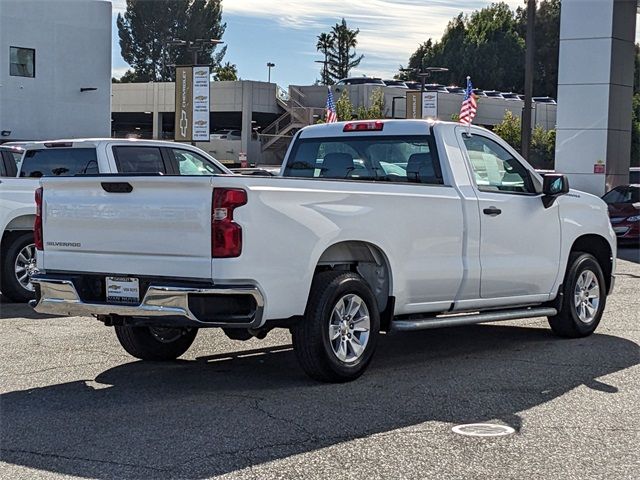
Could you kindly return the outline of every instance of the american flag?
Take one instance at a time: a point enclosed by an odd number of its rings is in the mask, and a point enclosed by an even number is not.
[[[331,87],[328,87],[328,93],[326,105],[326,120],[325,118],[326,123],[332,123],[337,122],[337,114]]]
[[[467,78],[467,86],[461,108],[459,122],[465,125],[470,125],[475,117],[477,110],[477,102],[473,89],[472,83],[469,76]]]

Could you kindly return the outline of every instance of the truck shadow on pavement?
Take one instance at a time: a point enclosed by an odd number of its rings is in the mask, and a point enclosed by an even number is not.
[[[289,345],[165,364],[135,361],[106,370],[93,379],[1,394],[1,461],[42,470],[98,479],[133,478],[206,478],[379,433],[396,434],[394,430],[433,421],[454,424],[498,420],[519,430],[523,427],[519,413],[552,400],[581,385],[615,395],[618,389],[597,378],[640,364],[640,349],[636,343],[618,337],[597,334],[585,339],[556,340],[547,329],[484,325],[478,326],[382,336],[373,364],[361,379],[347,384],[320,384],[307,379],[298,367]],[[442,424],[442,433],[448,434],[452,425]]]
[[[41,314],[36,312],[26,303],[16,303],[12,302],[7,298],[0,294],[0,320],[5,319],[23,318],[30,319],[42,319],[55,318],[60,316]]]

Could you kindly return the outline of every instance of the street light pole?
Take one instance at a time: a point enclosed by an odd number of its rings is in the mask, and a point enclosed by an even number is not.
[[[271,79],[270,81],[271,75],[271,68],[275,67],[276,66],[275,63],[269,62],[267,62],[268,72],[268,83],[271,83]]]

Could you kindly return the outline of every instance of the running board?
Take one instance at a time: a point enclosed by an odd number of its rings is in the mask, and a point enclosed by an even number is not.
[[[506,310],[472,314],[451,314],[442,316],[428,317],[406,320],[393,320],[391,323],[391,330],[396,331],[409,331],[468,325],[487,322],[492,322],[548,316],[553,316],[557,314],[556,308],[527,308],[529,309],[510,310]]]

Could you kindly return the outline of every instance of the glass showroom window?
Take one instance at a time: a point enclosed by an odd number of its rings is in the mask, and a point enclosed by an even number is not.
[[[16,47],[10,46],[10,76],[35,77],[35,50],[33,49]]]

